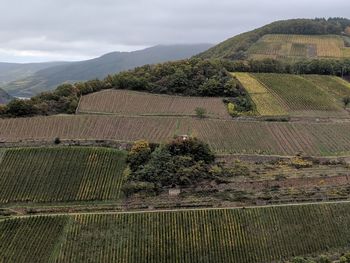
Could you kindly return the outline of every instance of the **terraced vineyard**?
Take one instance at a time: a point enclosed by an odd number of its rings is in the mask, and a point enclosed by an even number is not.
[[[349,57],[349,52],[350,48],[345,47],[344,39],[340,36],[334,35],[299,35],[269,34],[264,36],[248,50],[249,57],[258,59],[263,58],[287,58],[291,59],[306,58],[338,58]]]
[[[187,116],[195,116],[195,108],[205,108],[207,117],[230,119],[227,109],[221,98],[189,97],[179,96],[159,95],[140,92],[121,90],[115,90],[111,89],[83,96],[79,104],[78,113],[108,113],[122,115],[164,115]]]
[[[146,139],[152,142],[164,142],[176,135],[188,134],[196,137],[208,143],[212,149],[218,153],[234,153],[280,155],[294,155],[299,152],[303,152],[309,155],[320,156],[347,155],[350,151],[350,122],[336,123],[305,123],[251,122],[233,121],[206,119],[205,120],[181,118],[147,117],[126,117],[85,115],[83,116],[60,116],[17,119],[8,119],[0,120],[0,137],[3,142],[36,141],[53,141],[56,136],[62,139],[134,141],[140,139]]]
[[[287,108],[283,101],[277,96],[271,93],[269,89],[256,79],[252,75],[248,73],[234,73],[233,76],[237,78],[247,91],[255,104],[257,113],[264,116],[272,116],[287,115]]]
[[[99,214],[47,217],[38,217],[26,219],[13,219],[0,222],[0,227],[2,234],[0,238],[0,247],[5,253],[0,254],[0,261],[10,257],[15,263],[24,258],[29,262],[48,262],[48,257],[54,262],[202,262],[269,262],[312,253],[320,253],[331,248],[342,248],[347,246],[350,238],[349,217],[350,205],[344,203],[300,206],[236,209],[137,213],[125,214]],[[28,257],[29,251],[35,251],[32,258]],[[13,246],[17,240],[21,242]]]
[[[234,74],[250,94],[256,106],[258,113],[265,116],[278,115],[283,115],[283,113],[287,113],[292,116],[313,117],[345,117],[349,115],[344,109],[342,99],[346,97],[350,96],[350,84],[340,78],[332,76],[307,75],[275,74],[271,74],[257,73],[253,74],[243,73],[236,73]]]
[[[86,200],[116,200],[119,196],[120,188],[123,181],[122,173],[125,168],[126,153],[114,150],[94,148],[33,148],[13,149],[3,150],[2,157],[0,164],[0,203],[21,202],[79,201]]]
[[[52,262],[55,256],[55,252],[57,248],[57,243],[63,235],[65,226],[68,222],[69,217],[31,217],[33,218],[17,219],[0,221],[0,262],[5,263],[9,262],[30,263],[43,263]]]

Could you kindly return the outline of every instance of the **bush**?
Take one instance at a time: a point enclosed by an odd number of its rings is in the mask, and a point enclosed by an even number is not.
[[[54,140],[54,144],[58,145],[59,143],[60,145],[61,141],[59,137],[56,137]]]
[[[296,168],[298,169],[312,167],[313,164],[312,161],[306,160],[301,157],[298,156],[294,158],[291,161],[291,165]]]
[[[206,109],[199,107],[198,106],[195,110],[196,116],[199,118],[204,118],[206,117],[206,113],[207,113]]]
[[[238,114],[238,113],[235,109],[235,105],[231,102],[230,102],[227,104],[228,112],[232,117],[236,117]]]
[[[347,108],[350,103],[350,97],[345,97],[342,99],[344,106],[344,108]]]

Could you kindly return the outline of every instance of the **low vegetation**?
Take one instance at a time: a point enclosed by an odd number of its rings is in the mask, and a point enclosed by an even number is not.
[[[125,168],[126,153],[114,150],[94,148],[74,148],[60,147],[58,148],[29,148],[9,149],[1,151],[0,172],[0,203],[25,202],[49,202],[72,201],[103,200],[114,200],[118,199],[123,179],[122,173]]]

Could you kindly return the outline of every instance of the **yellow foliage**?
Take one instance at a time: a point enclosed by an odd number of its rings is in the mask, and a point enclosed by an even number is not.
[[[145,149],[149,150],[150,149],[149,142],[146,140],[137,140],[139,141],[135,141],[131,149],[130,153],[135,153],[140,152],[140,151]]]
[[[230,102],[230,104],[229,102],[227,106],[229,114],[232,116],[238,115],[237,114],[237,113],[235,109],[235,105],[234,104]]]
[[[312,161],[306,160],[300,157],[296,157],[291,160],[291,165],[299,169],[299,168],[303,168],[312,167],[313,164]]]

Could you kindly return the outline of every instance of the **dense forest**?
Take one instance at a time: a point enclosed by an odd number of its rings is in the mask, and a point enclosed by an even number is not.
[[[246,59],[247,57],[246,51],[263,36],[267,34],[290,34],[313,35],[321,35],[332,34],[341,35],[350,25],[350,20],[343,18],[331,18],[327,19],[321,18],[315,19],[296,19],[280,21],[275,22],[249,32],[244,33],[229,39],[198,55],[197,58],[210,59],[217,58],[221,59],[238,60]]]

